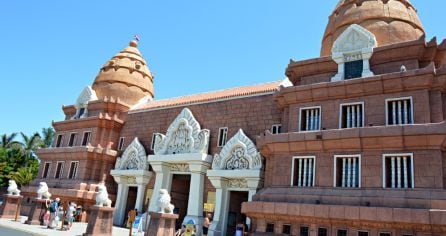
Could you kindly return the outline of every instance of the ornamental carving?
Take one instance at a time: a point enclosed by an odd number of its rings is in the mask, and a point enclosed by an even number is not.
[[[127,179],[127,183],[130,184],[136,184],[136,178],[131,176],[132,177],[128,177]]]
[[[115,169],[118,170],[148,170],[148,165],[146,159],[146,153],[144,148],[137,138],[135,138],[132,142],[125,150],[122,156],[118,158],[115,165]]]
[[[247,180],[245,179],[229,179],[227,185],[227,187],[232,188],[246,188],[248,187]]]
[[[364,49],[368,49],[370,50],[377,46],[377,42],[375,36],[370,32],[364,28],[356,24],[353,24],[346,29],[336,40],[333,45],[332,50],[332,55],[343,53],[349,53],[358,51],[362,51]]]
[[[189,165],[185,163],[181,163],[177,164],[171,164],[170,166],[170,170],[172,171],[187,172],[191,171],[189,169]]]
[[[225,145],[220,153],[215,155],[213,161],[212,165],[212,169],[217,170],[242,170],[247,169],[260,170],[262,167],[262,158],[260,154],[257,150],[254,144],[244,133],[241,129],[240,129],[235,136],[232,137]]]
[[[177,154],[188,153],[202,153],[204,154],[208,153],[209,139],[210,130],[205,129],[201,129],[199,124],[194,117],[191,112],[188,108],[184,108],[182,111],[169,127],[167,131],[166,135],[158,133],[155,134],[155,138],[154,151],[155,155]]]

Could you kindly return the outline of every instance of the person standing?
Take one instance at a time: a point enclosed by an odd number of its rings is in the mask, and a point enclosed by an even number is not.
[[[208,232],[212,219],[212,216],[209,212],[204,219],[203,224],[202,231],[202,235],[205,236],[209,233]]]
[[[60,202],[60,198],[56,198],[55,200],[50,203],[49,208],[48,208],[50,213],[50,217],[47,228],[53,229],[53,225],[57,215],[58,215],[59,204]]]
[[[74,220],[74,213],[76,210],[76,204],[73,202],[71,202],[68,207],[67,209],[65,218],[67,222],[67,230],[70,230],[72,226],[72,224]]]

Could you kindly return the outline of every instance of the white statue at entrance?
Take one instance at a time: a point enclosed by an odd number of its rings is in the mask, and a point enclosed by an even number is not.
[[[47,183],[45,182],[40,182],[39,185],[37,192],[37,199],[50,199],[51,195],[51,193],[49,193],[49,189]]]
[[[9,180],[9,185],[7,189],[8,194],[11,195],[20,195],[20,192],[22,191],[19,190],[17,185],[15,181],[13,180]]]
[[[171,202],[171,198],[167,190],[165,189],[160,189],[159,192],[160,195],[158,201],[159,211],[160,213],[173,214],[174,205],[169,202]]]
[[[104,207],[103,206],[111,207],[111,205],[112,201],[108,198],[108,193],[105,185],[101,184],[99,185],[98,186],[98,192],[96,196],[96,206]]]

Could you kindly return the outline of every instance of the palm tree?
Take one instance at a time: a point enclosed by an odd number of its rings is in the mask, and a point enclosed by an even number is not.
[[[42,131],[42,141],[41,146],[42,148],[46,148],[51,146],[54,139],[55,133],[54,129],[51,127],[47,128],[43,128]]]
[[[35,152],[41,145],[41,138],[39,133],[37,132],[35,133],[31,136],[30,137],[21,132],[21,134],[23,141],[22,146],[26,156],[30,158],[34,158],[35,156]]]
[[[34,177],[34,172],[32,168],[30,167],[20,167],[14,172],[9,175],[10,179],[15,180],[16,183],[20,186],[26,185],[33,181]]]
[[[0,146],[4,147],[5,148],[10,148],[13,144],[17,144],[18,142],[13,140],[16,138],[17,134],[18,133],[13,133],[9,135],[5,134],[1,135]]]

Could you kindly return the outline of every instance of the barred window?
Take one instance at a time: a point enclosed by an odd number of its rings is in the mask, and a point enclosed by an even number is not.
[[[293,186],[302,187],[310,187],[314,186],[315,170],[315,157],[295,157],[294,156],[292,165],[293,173],[293,177],[292,184]]]
[[[300,131],[315,131],[320,130],[321,122],[321,108],[319,107],[314,107],[310,108],[305,108],[301,109],[300,114]]]
[[[412,98],[410,97],[408,98],[388,99],[386,104],[387,110],[387,124],[390,125],[396,125],[413,124],[413,117]]]
[[[360,187],[360,174],[361,164],[359,155],[349,155],[345,156],[335,156],[335,185],[337,187],[352,188],[356,188]]]
[[[341,117],[340,128],[350,128],[363,127],[364,125],[364,112],[363,103],[355,103],[351,104],[342,104],[341,107]]]
[[[413,158],[412,154],[400,154],[394,155],[390,154],[386,154],[382,157],[384,162],[383,175],[384,182],[383,184],[385,188],[414,188],[413,179],[414,175],[413,174]]]

